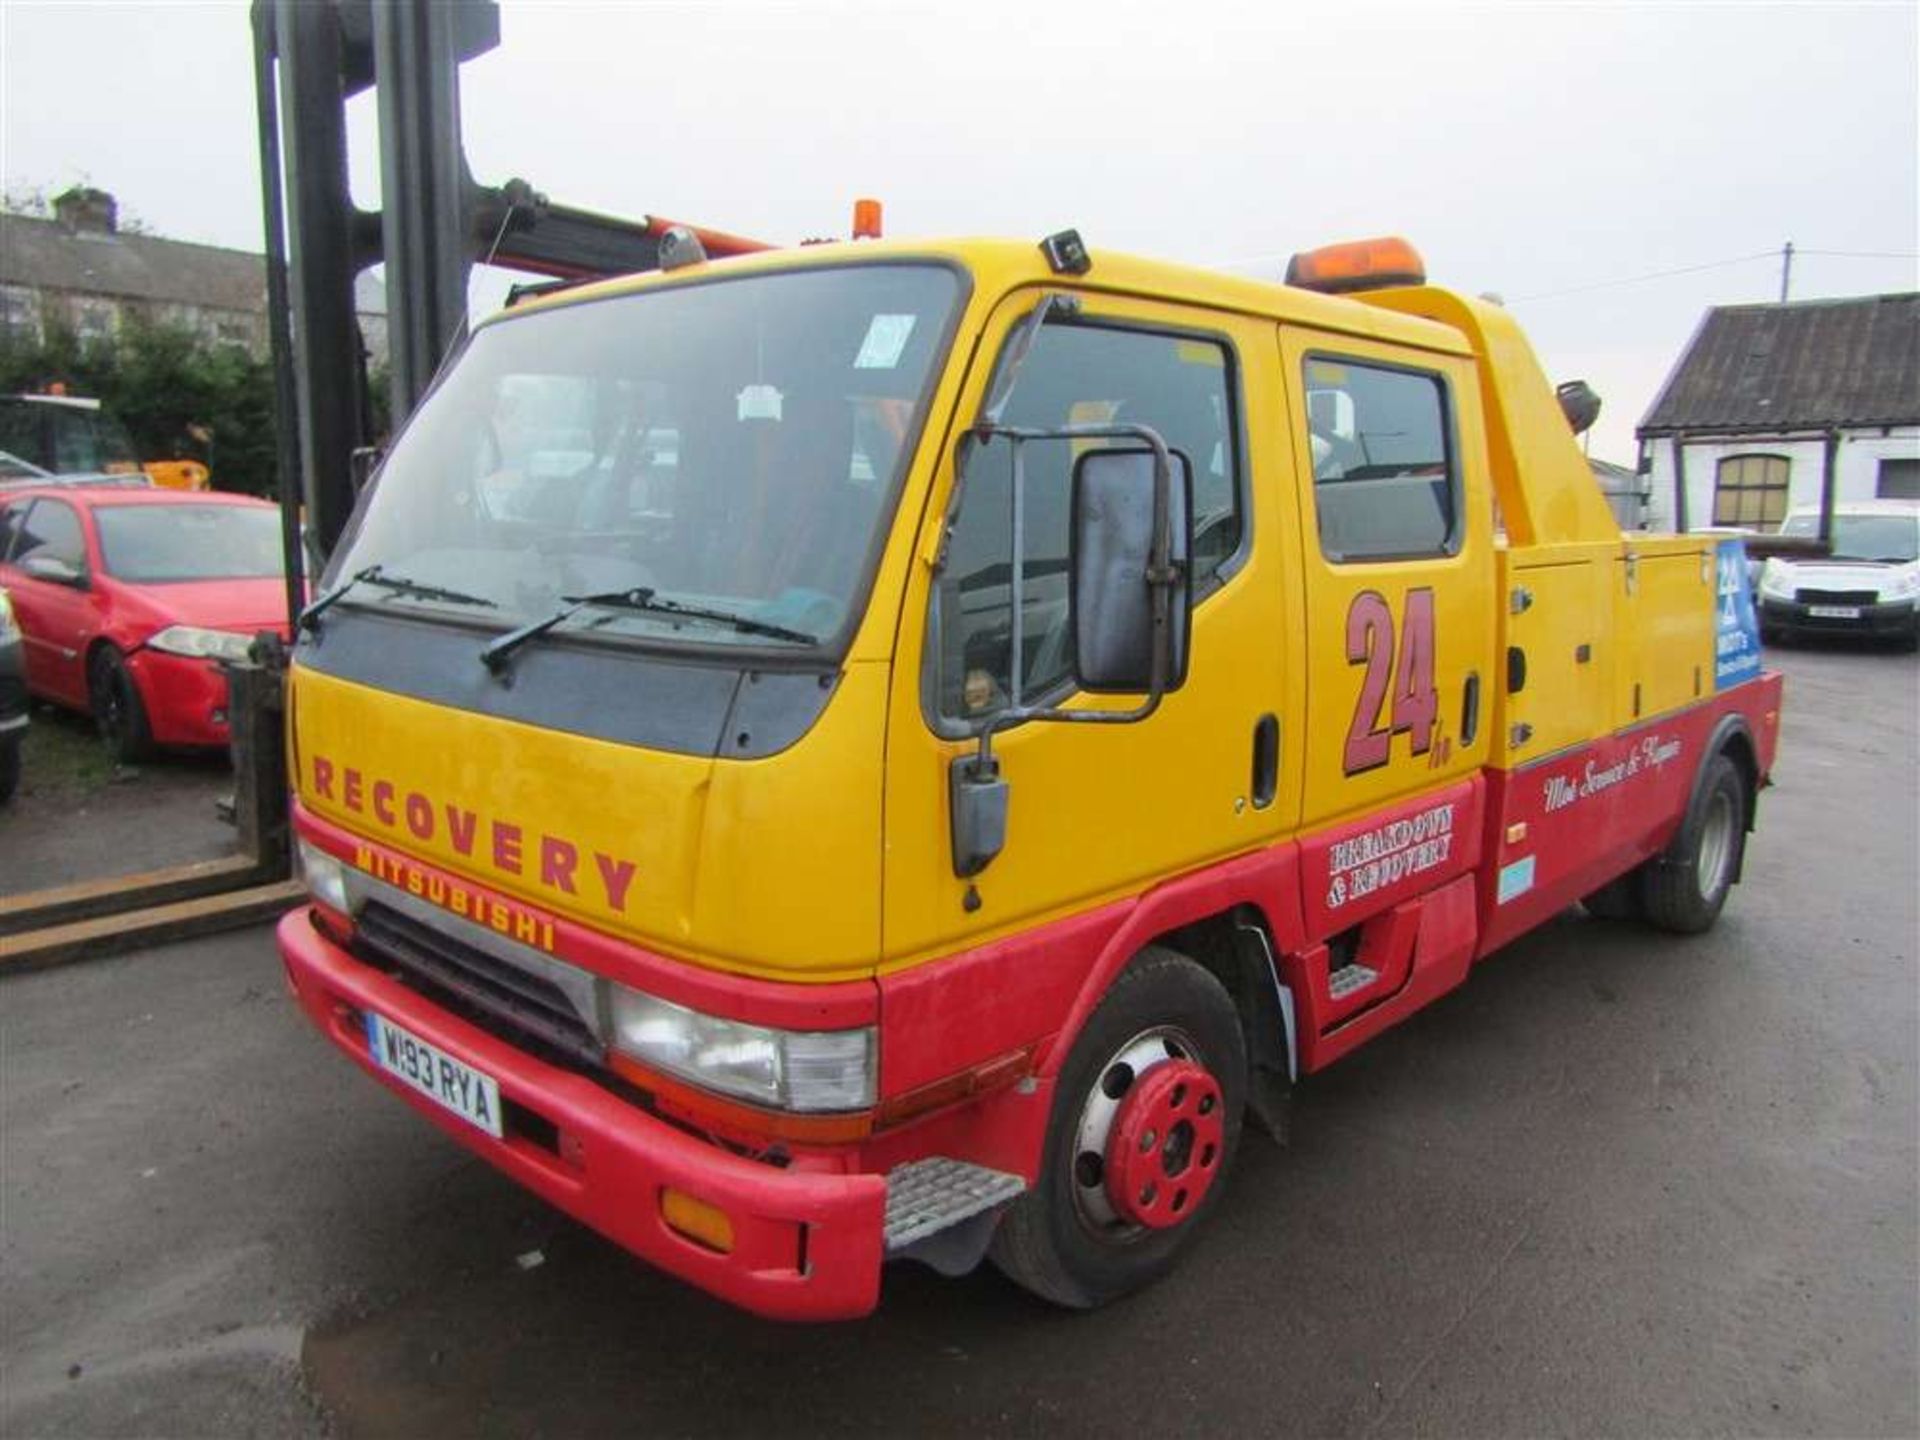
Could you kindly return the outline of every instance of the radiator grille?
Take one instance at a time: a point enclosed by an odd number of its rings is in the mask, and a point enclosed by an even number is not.
[[[361,944],[419,986],[453,996],[471,1010],[520,1037],[537,1040],[574,1060],[597,1066],[604,1062],[605,1049],[598,1035],[557,985],[430,927],[377,902],[367,903],[358,914],[357,937]]]
[[[1877,592],[1852,590],[1846,591],[1799,589],[1796,593],[1796,600],[1802,604],[1810,604],[1863,607],[1876,604],[1878,600]]]

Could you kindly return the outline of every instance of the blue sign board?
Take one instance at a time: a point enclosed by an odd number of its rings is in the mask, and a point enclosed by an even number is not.
[[[1761,669],[1761,647],[1753,594],[1749,581],[1747,560],[1743,542],[1737,538],[1718,541],[1717,554],[1716,690],[1723,690],[1759,675]]]

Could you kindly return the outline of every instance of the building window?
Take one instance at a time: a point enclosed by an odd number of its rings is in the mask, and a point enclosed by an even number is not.
[[[1876,495],[1884,499],[1920,499],[1920,458],[1895,458],[1879,460]]]
[[[118,323],[118,306],[110,300],[82,297],[74,300],[72,310],[76,335],[83,345],[111,342],[114,337]]]
[[[37,344],[41,336],[41,310],[39,293],[32,288],[16,285],[0,285],[0,333],[11,339]]]
[[[256,337],[256,323],[252,317],[236,313],[222,313],[214,321],[215,338],[221,343],[245,346],[252,346]]]
[[[1786,456],[1751,454],[1724,457],[1717,466],[1713,521],[1716,526],[1731,526],[1770,532],[1777,529],[1788,509],[1790,462]]]
[[[1306,359],[1305,389],[1319,538],[1323,555],[1335,562],[1446,555],[1459,548],[1459,481],[1451,456],[1448,395],[1441,376],[1319,355]]]

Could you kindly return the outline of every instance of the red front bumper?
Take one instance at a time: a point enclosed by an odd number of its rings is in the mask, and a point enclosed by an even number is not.
[[[668,1125],[576,1074],[544,1063],[460,1019],[354,958],[318,931],[303,908],[282,919],[277,938],[300,1003],[316,1025],[360,1066],[470,1149],[553,1204],[658,1267],[749,1311],[781,1319],[837,1319],[865,1315],[877,1304],[886,1195],[884,1176],[799,1173],[737,1157]],[[548,1122],[559,1141],[547,1146],[511,1123],[500,1141],[430,1101],[374,1064],[366,1048],[363,1013],[370,1009],[497,1080],[503,1098]],[[721,1254],[669,1229],[660,1214],[664,1186],[685,1192],[725,1212],[733,1225],[733,1251]]]
[[[127,663],[142,696],[154,742],[164,746],[198,747],[226,746],[231,735],[228,722],[229,687],[224,672],[215,661],[144,649],[132,652]]]

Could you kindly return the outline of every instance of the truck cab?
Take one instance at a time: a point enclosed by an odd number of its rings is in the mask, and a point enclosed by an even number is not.
[[[1053,1301],[1090,1307],[1169,1270],[1215,1204],[1247,1118],[1280,1135],[1290,1087],[1465,980],[1477,960],[1573,903],[1686,931],[1711,925],[1735,879],[1777,741],[1779,677],[1762,673],[1738,541],[1622,535],[1522,334],[1500,308],[1431,286],[1403,241],[1310,252],[1283,286],[1088,250],[1069,234],[1045,242],[857,243],[747,256],[546,295],[483,325],[400,435],[357,509],[300,631],[288,702],[297,834],[313,901],[280,927],[291,986],[316,1026],[430,1120],[551,1201],[664,1269],[762,1314],[825,1319],[870,1311],[890,1257],[960,1272],[985,1257]]]

